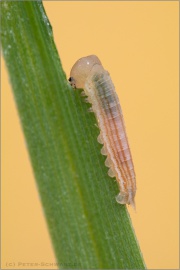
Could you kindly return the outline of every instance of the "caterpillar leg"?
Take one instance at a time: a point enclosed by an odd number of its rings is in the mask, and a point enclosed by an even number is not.
[[[93,113],[94,113],[93,108],[91,106],[89,109],[88,107],[88,112]]]
[[[120,192],[116,197],[116,199],[117,203],[122,204],[127,204],[128,202],[128,194],[124,193],[125,192]]]
[[[80,95],[83,97],[87,96],[86,95],[85,91],[82,91]]]
[[[135,206],[135,202],[133,197],[132,199],[131,195],[129,199],[129,195],[127,193],[121,192],[116,196],[116,199],[117,203],[122,204],[129,204],[133,207],[134,211],[136,207]]]

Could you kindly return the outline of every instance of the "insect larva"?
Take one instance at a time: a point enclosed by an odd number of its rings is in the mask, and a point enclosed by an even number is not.
[[[134,168],[130,150],[127,137],[121,108],[119,100],[115,90],[115,88],[108,72],[103,67],[98,57],[94,55],[89,55],[91,56],[84,57],[78,60],[71,69],[70,78],[69,80],[72,87],[84,89],[84,95],[86,96],[86,102],[90,102],[92,105],[92,110],[96,116],[100,130],[100,134],[98,137],[98,142],[104,145],[101,151],[102,155],[108,155],[105,164],[109,168],[108,175],[112,177],[116,177],[116,179],[120,189],[120,193],[116,197],[117,202],[121,204],[130,204],[135,207],[134,199],[136,192],[136,182]]]

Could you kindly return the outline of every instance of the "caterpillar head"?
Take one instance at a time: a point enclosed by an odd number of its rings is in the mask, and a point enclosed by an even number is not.
[[[93,55],[89,55],[91,56],[84,57],[79,59],[73,66],[71,70],[70,75],[69,81],[72,87],[75,88],[80,88],[84,89],[84,86],[86,79],[91,71],[94,65],[101,65],[101,63],[97,56]]]

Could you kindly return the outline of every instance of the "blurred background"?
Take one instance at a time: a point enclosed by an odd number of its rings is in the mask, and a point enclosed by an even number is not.
[[[71,2],[45,1],[44,6],[48,17],[53,28],[54,38],[63,66],[68,78],[71,67],[78,58],[92,54],[97,54],[105,68],[109,71],[119,96],[124,116],[135,167],[137,178],[136,213],[129,207],[133,225],[148,269],[179,269],[179,209],[178,152],[178,52],[178,27],[179,23],[178,2],[166,1],[116,1],[112,2],[76,1]],[[56,262],[39,198],[17,112],[3,58],[1,63],[2,87],[2,241],[2,269],[56,269]]]

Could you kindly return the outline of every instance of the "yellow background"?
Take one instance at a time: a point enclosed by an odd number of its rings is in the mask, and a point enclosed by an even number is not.
[[[101,60],[105,68],[110,72],[120,98],[135,166],[137,177],[136,213],[129,208],[136,234],[148,268],[153,269],[178,269],[178,203],[178,73],[178,2],[120,2],[43,2],[53,29],[55,41],[65,71],[68,77],[70,68],[78,58],[91,54],[96,54]],[[11,269],[30,268],[53,269],[55,261],[50,240],[38,195],[22,132],[4,62],[2,60],[2,267]],[[47,266],[28,266],[27,263],[40,263],[47,263]],[[26,262],[26,267],[20,264]]]

